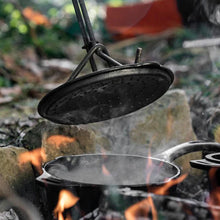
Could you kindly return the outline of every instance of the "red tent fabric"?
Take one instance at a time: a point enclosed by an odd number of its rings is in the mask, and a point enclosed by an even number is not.
[[[152,2],[144,3],[138,3],[130,5],[126,5],[119,7],[107,7],[106,26],[108,31],[113,34],[118,38],[127,38],[132,37],[143,34],[154,34],[162,32],[168,29],[182,26],[182,20],[177,8],[176,0],[152,0]]]

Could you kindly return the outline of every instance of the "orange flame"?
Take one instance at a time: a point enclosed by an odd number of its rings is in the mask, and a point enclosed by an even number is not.
[[[170,181],[169,181],[162,186],[161,187],[153,188],[149,188],[149,192],[151,192],[158,195],[164,195],[168,194],[168,190],[173,186],[183,181],[187,176],[187,174],[183,174],[183,175],[176,179],[174,179]]]
[[[150,195],[147,198],[131,206],[126,210],[125,211],[125,216],[126,220],[135,220],[139,218],[140,217],[148,217],[151,210],[152,219],[155,220],[159,219],[158,218],[157,211],[154,204],[153,199]],[[167,194],[167,193],[170,188],[171,187],[181,182],[186,178],[187,174],[184,174],[178,178],[170,181],[164,184],[163,186],[154,188],[148,187],[149,192],[159,195],[163,195]]]
[[[71,213],[67,213],[66,218],[65,216],[65,220],[72,220],[72,218],[70,214]]]
[[[54,135],[47,138],[47,143],[51,145],[53,145],[57,148],[58,148],[62,147],[60,146],[63,145],[75,142],[76,139],[74,138],[62,135]]]
[[[151,172],[152,174],[152,169],[151,169],[153,165],[152,159],[151,156],[151,152],[149,149],[147,164],[146,170],[148,171],[147,174],[146,178],[146,182],[149,183],[150,182]]]
[[[102,166],[102,173],[106,176],[111,176],[111,174],[107,168],[103,163]],[[108,154],[107,156],[106,152],[104,148],[101,148],[102,155],[101,153],[103,160],[104,160],[108,158]]]
[[[43,148],[39,148],[28,152],[21,153],[18,158],[19,164],[21,166],[23,164],[30,162],[36,169],[39,173],[42,173],[42,163],[46,161],[46,156],[45,149]]]
[[[151,211],[153,220],[157,220],[157,212],[153,202],[153,200],[151,196],[149,196],[149,197],[131,206],[126,210],[125,211],[125,219],[128,220],[135,220],[139,219],[140,216],[141,220],[143,217],[147,217],[149,216],[149,212]]]
[[[104,164],[102,166],[102,173],[106,176],[111,176],[111,174]]]
[[[58,217],[58,220],[64,220],[63,214],[61,213],[63,213],[65,209],[71,208],[73,206],[78,202],[79,198],[72,194],[70,191],[64,189],[60,191],[59,196],[59,197],[57,205],[54,210],[54,215]]]
[[[35,11],[30,7],[26,7],[22,12],[24,17],[31,21],[35,24],[38,25],[42,25],[49,26],[50,24],[50,23],[47,17],[43,15],[39,12]]]
[[[213,206],[220,206],[220,187],[217,182],[217,172],[219,172],[219,168],[211,168],[209,172],[209,179],[211,187],[210,195],[208,201],[207,201],[211,208],[210,207],[211,214],[212,212],[213,217],[215,220],[219,220],[220,218],[220,214],[219,209],[214,208]]]

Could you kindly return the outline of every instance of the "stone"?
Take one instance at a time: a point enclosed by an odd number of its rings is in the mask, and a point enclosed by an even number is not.
[[[108,151],[116,153],[131,153],[143,155],[148,155],[148,150],[151,149],[152,153],[159,153],[173,146],[189,141],[196,140],[196,137],[191,124],[190,110],[185,92],[182,90],[170,90],[162,97],[155,102],[148,106],[135,112],[125,116],[102,122],[94,123],[84,126],[90,127],[96,134],[96,138],[100,144],[104,143],[103,147]]]
[[[35,126],[30,128],[26,133],[22,139],[21,142],[24,147],[29,150],[33,150],[42,146],[42,133],[41,135],[42,127],[43,129],[46,125],[46,122],[44,121],[42,121]]]
[[[94,153],[95,149],[95,134],[88,128],[84,128],[80,126],[68,125],[61,125],[57,124],[47,121],[43,121],[36,126],[27,133],[24,138],[25,141],[23,141],[25,148],[31,149],[41,147],[45,150],[46,156],[46,161],[50,161],[57,157],[66,155],[70,155],[90,153]]]
[[[97,150],[101,152],[105,151],[110,153],[131,154],[147,156],[151,153],[153,155],[160,153],[172,147],[185,142],[196,140],[196,136],[192,128],[191,116],[190,115],[190,110],[185,92],[182,90],[169,90],[167,93],[155,102],[146,107],[128,115],[118,118],[102,122],[95,123],[88,125],[96,134],[97,146]],[[179,159],[183,165],[184,161],[188,161],[193,158],[197,158],[202,154],[193,154],[188,157],[184,156],[183,158]],[[189,164],[188,162],[185,169],[189,169]]]
[[[146,156],[150,153],[153,155],[160,153],[172,147],[185,142],[196,140],[196,136],[192,128],[192,124],[190,114],[190,110],[185,92],[182,90],[171,90],[155,102],[148,106],[130,114],[125,116],[105,121],[83,125],[74,126],[64,125],[60,125],[45,121],[39,124],[37,128],[30,133],[29,139],[31,144],[33,143],[35,137],[37,145],[40,145],[38,141],[41,141],[41,145],[45,150],[47,157],[47,161],[51,160],[59,156],[74,154],[97,153],[108,153],[131,154]],[[187,169],[189,169],[189,165],[188,161],[191,159],[198,159],[198,153],[193,157],[189,157],[184,156],[181,163],[187,165]],[[26,141],[26,147],[28,142]],[[187,163],[183,162],[187,160]]]
[[[196,140],[196,137],[192,128],[190,113],[189,104],[188,106],[187,98],[184,91],[180,90],[171,90],[156,102],[149,106],[149,108],[146,108],[137,113],[138,121],[134,122],[130,132],[131,139],[135,142],[148,147],[152,149],[152,153],[162,152],[167,149],[173,146],[189,141]]]
[[[35,176],[32,167],[30,163],[28,163],[21,165],[19,162],[19,156],[23,153],[27,152],[27,150],[23,148],[19,147],[11,146],[6,147],[0,148],[0,165],[1,169],[0,174],[0,194],[4,193],[5,190],[3,186],[5,185],[8,188],[20,196],[28,198],[31,202],[37,203],[36,192],[35,180]]]
[[[215,108],[213,109],[209,109],[212,113],[208,121],[208,135],[210,139],[219,143],[220,143],[220,108]]]

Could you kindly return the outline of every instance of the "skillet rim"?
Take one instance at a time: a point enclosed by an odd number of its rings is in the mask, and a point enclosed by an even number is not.
[[[161,186],[180,176],[181,172],[180,168],[176,165],[175,164],[165,160],[153,157],[147,157],[139,155],[125,154],[114,154],[110,153],[106,154],[96,153],[91,153],[93,154],[89,154],[69,155],[61,156],[57,157],[53,160],[47,162],[42,166],[43,174],[41,175],[48,175],[49,179],[43,179],[43,180],[61,185],[62,184],[66,186],[85,186],[83,187],[90,186],[104,187],[109,186],[128,187],[146,187]],[[119,156],[132,157],[136,157],[144,159],[148,159],[151,158],[151,160],[156,161],[162,162],[167,165],[171,166],[172,168],[176,169],[176,173],[170,177],[165,179],[163,182],[157,182],[149,184],[145,183],[136,184],[132,184],[126,185],[128,184],[106,184],[82,182],[66,180],[59,177],[57,177],[51,174],[47,171],[47,166],[52,165],[50,164],[56,162],[59,160],[65,157],[85,157],[88,156]]]

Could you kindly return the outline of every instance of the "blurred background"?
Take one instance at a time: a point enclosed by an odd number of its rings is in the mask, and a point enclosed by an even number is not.
[[[156,61],[172,69],[175,75],[175,80],[172,87],[182,89],[186,92],[192,112],[192,117],[199,117],[198,124],[203,120],[207,121],[212,117],[216,117],[216,121],[220,121],[219,99],[220,91],[220,32],[220,1],[192,0],[147,0],[143,1],[135,0],[85,0],[96,40],[105,45],[113,58],[124,64],[133,63],[137,47],[143,47],[141,62]],[[0,117],[2,146],[11,143],[16,144],[17,138],[25,128],[32,126],[33,120],[38,120],[37,105],[40,99],[48,92],[67,80],[71,72],[79,63],[86,53],[82,48],[84,44],[71,0],[0,0]],[[91,73],[89,65],[83,70],[82,74]],[[100,63],[99,68],[105,68],[104,64]],[[5,129],[10,129],[9,137]],[[24,122],[20,123],[24,118],[29,118]],[[199,126],[195,123],[194,127]]]

